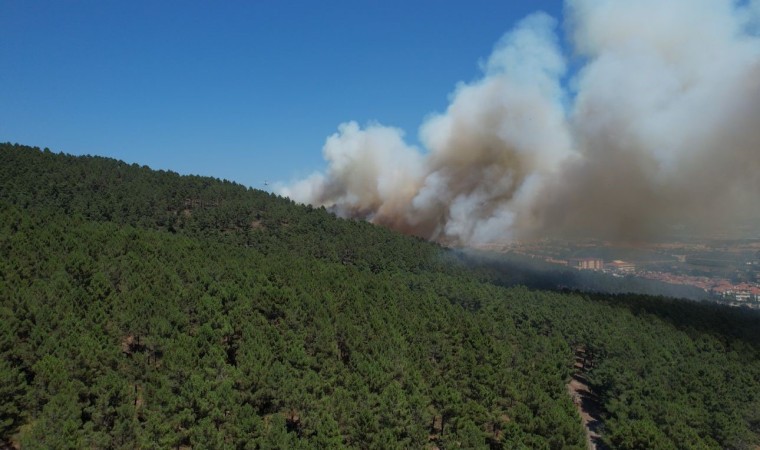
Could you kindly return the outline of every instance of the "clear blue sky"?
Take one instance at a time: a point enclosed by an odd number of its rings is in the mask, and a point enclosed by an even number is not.
[[[99,154],[164,169],[230,179],[253,187],[262,187],[263,180],[288,181],[324,167],[320,151],[325,139],[344,121],[355,120],[362,124],[374,121],[403,128],[414,142],[419,124],[430,113],[443,110],[456,83],[479,77],[478,61],[486,58],[499,37],[525,16],[540,9],[560,19],[562,0],[521,2],[499,1],[336,1],[332,0],[290,1],[258,0],[245,2],[137,1],[34,1],[0,0],[0,140],[32,145],[75,154]]]

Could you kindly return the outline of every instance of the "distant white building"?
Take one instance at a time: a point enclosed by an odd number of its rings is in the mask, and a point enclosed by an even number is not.
[[[607,265],[607,268],[612,271],[618,273],[631,273],[635,272],[636,268],[635,264],[628,262],[620,260],[615,260]]]

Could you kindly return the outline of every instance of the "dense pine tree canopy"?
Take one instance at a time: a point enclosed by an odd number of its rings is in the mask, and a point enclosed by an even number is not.
[[[18,145],[1,144],[0,157],[0,441],[26,448],[180,448],[207,449],[302,448],[481,448],[584,449],[586,444],[581,421],[565,386],[573,372],[574,353],[581,347],[593,357],[586,377],[602,402],[605,440],[610,447],[626,449],[711,448],[752,448],[760,443],[760,316],[714,305],[635,295],[596,295],[506,287],[483,263],[469,264],[464,254],[362,222],[338,219],[327,212],[227,181],[150,169],[100,157],[75,157]]]

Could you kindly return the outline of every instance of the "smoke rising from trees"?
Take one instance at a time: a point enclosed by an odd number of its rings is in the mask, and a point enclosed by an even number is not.
[[[615,238],[644,238],[656,236],[671,225],[706,227],[756,218],[760,209],[760,1],[738,2],[727,0],[567,0],[564,26],[573,55],[564,54],[559,44],[557,20],[540,12],[527,17],[499,41],[482,68],[483,76],[475,82],[458,84],[445,111],[426,120],[419,129],[422,150],[405,142],[402,130],[377,124],[344,123],[327,140],[322,151],[328,164],[327,170],[286,186],[280,192],[300,202],[331,207],[341,216],[362,218],[430,239],[467,245],[549,235],[591,235]],[[565,83],[570,56],[582,62],[581,68]]]

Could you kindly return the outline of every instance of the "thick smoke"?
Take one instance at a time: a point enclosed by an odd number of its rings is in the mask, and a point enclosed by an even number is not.
[[[406,144],[400,130],[376,124],[361,128],[354,122],[344,123],[323,147],[328,170],[288,186],[281,193],[301,202],[331,207],[341,215],[364,218],[430,239],[463,244],[479,244],[548,235],[586,235],[632,238],[652,237],[675,225],[706,228],[757,218],[760,200],[760,0],[739,3],[729,0],[569,0],[566,5],[566,27],[576,60],[584,63],[575,76],[565,84],[566,58],[559,46],[556,21],[542,12],[528,17],[502,38],[483,67],[483,77],[476,82],[458,85],[445,112],[428,119],[419,130],[424,150]]]

